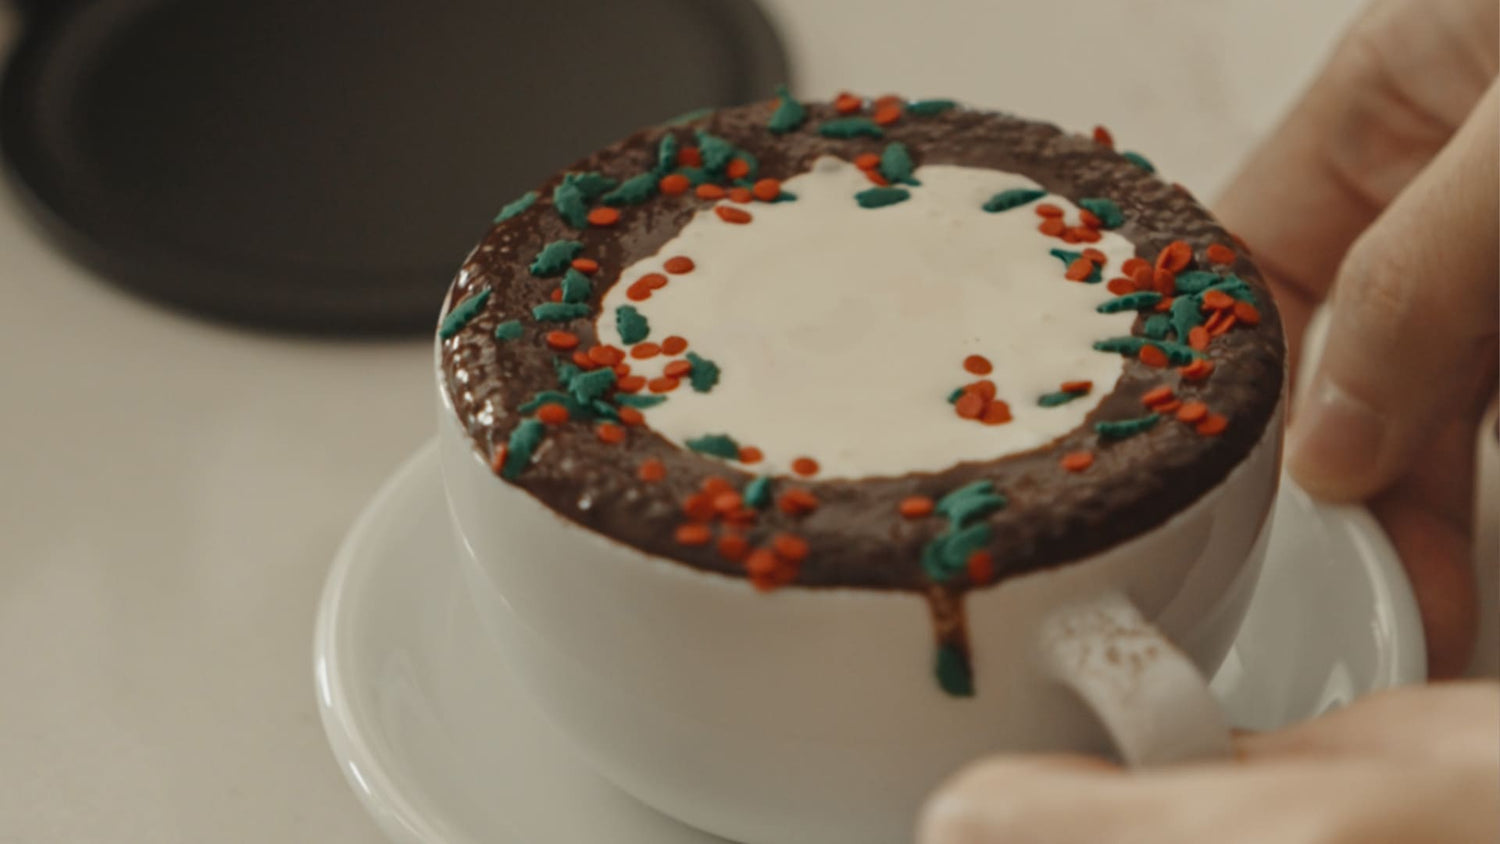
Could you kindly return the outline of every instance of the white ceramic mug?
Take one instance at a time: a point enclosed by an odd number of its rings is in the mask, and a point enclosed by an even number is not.
[[[965,699],[946,696],[932,677],[934,637],[927,605],[919,595],[896,591],[785,588],[763,595],[743,581],[655,558],[571,523],[492,474],[443,398],[440,414],[441,464],[464,571],[481,616],[532,697],[605,776],[644,802],[691,825],[746,844],[875,844],[908,842],[921,800],[940,780],[971,759],[994,752],[1043,750],[1114,751],[1131,763],[1153,763],[1228,752],[1228,730],[1203,678],[1217,668],[1240,625],[1263,558],[1278,476],[1282,423],[1279,409],[1260,442],[1223,482],[1163,525],[1086,559],[968,593],[967,608],[976,695]]]

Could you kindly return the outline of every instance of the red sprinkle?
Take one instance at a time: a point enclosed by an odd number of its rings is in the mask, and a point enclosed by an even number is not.
[[[750,189],[742,187],[733,187],[728,192],[728,198],[733,202],[743,204],[747,204],[753,201],[754,197]]]
[[[599,440],[611,444],[616,444],[624,441],[626,437],[626,432],[622,426],[609,422],[603,422],[596,429],[596,434]]]
[[[1174,414],[1182,405],[1182,401],[1174,398],[1173,400],[1160,404],[1152,408],[1155,412],[1164,415]]]
[[[1063,235],[1068,230],[1066,225],[1060,218],[1052,217],[1043,220],[1038,226],[1038,231],[1048,236],[1059,237]]]
[[[1187,401],[1179,408],[1176,414],[1176,418],[1183,423],[1194,424],[1204,419],[1208,413],[1208,408],[1206,404],[1200,401]]]
[[[1228,419],[1224,416],[1217,414],[1209,414],[1195,425],[1195,430],[1199,435],[1206,436],[1215,436],[1222,433],[1227,427],[1228,423]]]
[[[1172,400],[1174,394],[1172,388],[1166,385],[1161,385],[1150,390],[1141,397],[1142,404],[1148,407],[1152,407]]]
[[[503,444],[495,448],[491,459],[490,467],[494,473],[499,474],[502,470],[508,453],[507,446]]]
[[[1209,246],[1205,251],[1205,256],[1209,262],[1216,264],[1225,265],[1232,264],[1236,259],[1236,254],[1233,249],[1218,243]]]
[[[1065,273],[1065,278],[1072,281],[1084,281],[1095,271],[1094,263],[1085,257],[1080,257],[1070,263]]]
[[[902,117],[903,109],[899,103],[884,103],[877,105],[872,116],[873,122],[879,125],[889,125],[896,122]]]
[[[1170,243],[1158,254],[1155,267],[1168,269],[1175,273],[1185,269],[1191,261],[1193,256],[1192,249],[1185,241],[1179,240]]]
[[[996,386],[992,380],[988,379],[982,379],[967,385],[963,389],[963,393],[977,395],[986,401],[993,400],[997,392]]]
[[[1153,310],[1159,313],[1164,313],[1170,311],[1174,301],[1174,297],[1169,295],[1170,296],[1164,296],[1153,308]]]
[[[688,375],[692,369],[692,363],[686,360],[675,360],[666,364],[663,370],[663,374],[668,377],[679,378]]]
[[[992,372],[993,367],[990,361],[982,355],[969,355],[964,359],[963,364],[964,369],[972,374],[981,375],[986,375]]]
[[[1062,218],[1064,213],[1062,208],[1052,203],[1038,203],[1035,208],[1035,213],[1039,216],[1049,218]]]
[[[1200,381],[1207,378],[1214,370],[1215,366],[1212,361],[1205,358],[1200,358],[1183,367],[1179,368],[1179,372],[1184,379],[1190,381]]]
[[[662,461],[656,458],[648,458],[639,465],[637,475],[640,480],[647,482],[655,482],[664,478],[666,473],[664,465]]]
[[[860,111],[863,105],[863,101],[860,97],[848,92],[841,92],[835,99],[833,104],[837,113],[844,115],[848,115]]]
[[[799,562],[805,559],[809,550],[808,543],[802,538],[789,533],[779,533],[772,537],[771,546],[775,553],[783,559],[793,562]]]
[[[747,212],[741,209],[730,206],[720,205],[714,208],[715,213],[726,222],[734,224],[746,224],[752,221],[752,216]]]
[[[646,386],[646,380],[643,376],[635,375],[630,375],[619,378],[616,385],[619,391],[627,393],[637,393]]]
[[[752,193],[756,199],[767,202],[775,201],[780,195],[781,185],[779,180],[771,178],[764,178],[756,181],[752,189]]]
[[[628,286],[626,292],[626,297],[632,301],[645,301],[651,297],[652,289],[638,281]]]
[[[579,349],[574,351],[571,356],[574,364],[580,368],[586,371],[592,370],[598,368],[598,365],[593,362],[583,350]]]
[[[955,412],[959,417],[967,419],[979,419],[985,410],[986,400],[978,394],[965,392],[954,402]]]
[[[555,288],[550,292],[549,297],[550,301],[555,302],[561,302],[562,298],[562,290],[559,288]]]
[[[636,282],[651,290],[659,289],[666,286],[670,280],[666,276],[660,273],[647,273]]]
[[[877,168],[881,162],[881,154],[871,152],[858,155],[853,162],[855,166],[862,170],[869,170]]]
[[[1134,277],[1141,269],[1151,269],[1152,265],[1140,257],[1131,257],[1122,263],[1120,270],[1126,275]]]
[[[1071,234],[1075,240],[1071,242],[1091,243],[1095,243],[1102,240],[1102,235],[1095,229],[1084,226],[1070,228],[1065,234]]]
[[[639,409],[627,406],[619,407],[618,413],[621,423],[627,426],[634,427],[640,426],[644,424],[644,414]]]
[[[1007,403],[999,400],[994,400],[986,407],[981,418],[982,423],[988,425],[1004,424],[1012,421],[1012,415]]]
[[[1165,353],[1158,347],[1151,345],[1146,345],[1141,348],[1138,354],[1138,359],[1148,366],[1159,368],[1164,367],[1168,364],[1168,359]]]
[[[792,582],[796,578],[797,567],[788,561],[784,561],[773,552],[767,549],[756,549],[750,553],[745,562],[747,572],[753,586],[759,591],[771,591]]]
[[[701,485],[701,490],[712,496],[727,492],[733,491],[734,487],[728,480],[720,476],[714,475],[705,478]]]
[[[583,273],[588,274],[595,272],[599,269],[599,265],[597,261],[593,259],[584,257],[574,259],[571,263],[571,267],[576,270]]]
[[[1092,452],[1086,451],[1078,451],[1065,454],[1060,461],[1061,468],[1071,472],[1083,472],[1092,466],[1095,458]]]
[[[1086,227],[1092,229],[1098,229],[1102,227],[1102,221],[1092,212],[1085,208],[1079,209],[1079,217],[1080,223]]]
[[[577,336],[569,332],[561,330],[554,330],[548,332],[544,337],[544,342],[550,347],[557,350],[566,351],[576,348],[580,342]]]
[[[935,503],[931,497],[916,495],[902,499],[898,505],[898,513],[905,518],[912,519],[921,518],[929,515],[935,510]]]
[[[683,512],[690,520],[700,522],[710,522],[716,515],[712,505],[712,496],[706,492],[699,492],[688,497],[683,503]]]
[[[878,169],[870,169],[863,171],[868,181],[878,186],[883,187],[889,186],[889,182],[883,174]]]
[[[1176,273],[1172,270],[1158,267],[1154,271],[1152,277],[1152,287],[1164,296],[1176,295]]]
[[[698,167],[702,165],[702,158],[700,149],[695,146],[688,146],[679,149],[677,156],[677,162],[679,166]]]
[[[740,179],[746,177],[750,171],[750,166],[748,162],[740,158],[735,158],[728,163],[725,171],[727,176],[732,179]]]
[[[741,446],[738,451],[738,458],[739,462],[752,465],[760,462],[764,457],[762,450],[757,447],[751,446]]]
[[[590,224],[600,227],[606,227],[611,226],[618,222],[620,218],[620,213],[618,209],[607,206],[600,206],[590,210],[586,216]]]
[[[634,345],[630,351],[631,357],[637,359],[648,359],[657,356],[661,351],[660,347],[657,343],[649,341],[644,341]]]
[[[745,537],[739,534],[727,533],[719,537],[716,548],[718,553],[724,558],[734,562],[743,561],[749,552],[749,544]]]
[[[1107,256],[1100,250],[1093,248],[1087,248],[1082,251],[1082,257],[1094,263],[1102,266],[1107,263]]]
[[[722,199],[727,195],[725,190],[721,186],[710,184],[699,184],[695,190],[695,195],[702,199]]]
[[[677,526],[673,538],[680,544],[694,546],[708,544],[712,539],[712,530],[708,525],[700,523],[690,523]]]
[[[671,377],[661,377],[648,381],[648,389],[653,393],[665,393],[676,389],[679,385],[679,379]]]
[[[805,477],[815,475],[819,470],[819,465],[817,461],[809,457],[798,457],[792,461],[791,466],[792,471],[797,474]]]
[[[1236,300],[1224,291],[1216,289],[1211,289],[1204,292],[1202,296],[1202,309],[1220,311],[1234,308]]]
[[[631,373],[631,368],[629,364],[623,363],[614,365],[613,369],[618,379],[628,377]]]
[[[986,549],[975,549],[966,560],[966,570],[971,582],[977,584],[988,583],[994,579],[994,567],[992,555]]]
[[[1070,393],[1087,393],[1091,391],[1093,382],[1085,380],[1063,382],[1060,386],[1060,391]]]
[[[594,346],[589,351],[589,357],[604,366],[615,366],[620,364],[624,361],[626,356],[624,351],[616,347],[608,345]]]
[[[569,420],[569,413],[563,405],[556,403],[546,403],[539,407],[535,414],[538,419],[548,425],[559,425]]]
[[[730,489],[714,494],[712,500],[715,511],[721,515],[731,513],[743,507],[743,499],[739,492]]]
[[[1227,332],[1234,327],[1237,322],[1237,318],[1235,314],[1231,312],[1225,312],[1225,318],[1210,332],[1215,336],[1221,335]]]
[[[688,177],[678,173],[673,173],[662,177],[657,184],[661,194],[671,196],[684,194],[692,185]]]
[[[1105,287],[1114,295],[1124,295],[1137,291],[1135,284],[1130,278],[1119,277],[1110,280]]]
[[[687,340],[674,334],[663,339],[661,343],[661,349],[663,353],[670,355],[681,354],[688,346]]]
[[[803,515],[815,511],[819,504],[818,500],[809,490],[794,488],[783,492],[777,499],[777,506],[784,513],[791,515]]]
[[[1258,309],[1253,305],[1245,301],[1237,301],[1233,306],[1233,315],[1238,321],[1238,322],[1247,326],[1255,326],[1259,324],[1260,320],[1260,315]]]
[[[1109,149],[1114,149],[1114,140],[1110,131],[1102,125],[1097,125],[1093,131],[1093,138],[1095,142]]]

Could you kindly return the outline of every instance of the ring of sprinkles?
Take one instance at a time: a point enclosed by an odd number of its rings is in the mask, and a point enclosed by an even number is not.
[[[1156,179],[1152,164],[1135,152],[1114,152],[1115,137],[1102,126],[1081,137],[1017,118],[966,109],[949,100],[839,94],[831,103],[803,102],[782,87],[772,100],[754,106],[697,114],[634,135],[502,206],[490,234],[459,275],[438,328],[446,390],[494,474],[587,528],[628,522],[636,533],[617,537],[647,552],[743,579],[760,592],[796,585],[903,589],[929,602],[936,641],[932,668],[937,686],[956,698],[975,694],[962,596],[1023,572],[1076,559],[1160,523],[1229,471],[1257,440],[1281,390],[1282,357],[1280,321],[1245,247],[1216,225],[1185,191]],[[999,395],[995,369],[1026,364],[974,352],[933,385],[933,402],[945,396],[957,418],[989,426],[1011,424],[1013,406],[1052,411],[1087,397],[1095,404],[1082,425],[1042,450],[934,473],[853,481],[822,477],[817,454],[796,455],[785,474],[749,471],[767,457],[755,444],[739,441],[731,423],[675,445],[650,427],[650,408],[712,391],[734,373],[712,358],[712,338],[665,334],[632,305],[600,313],[605,294],[618,284],[633,304],[693,282],[708,254],[664,254],[656,271],[625,280],[620,274],[667,232],[702,210],[753,238],[760,209],[798,198],[784,186],[820,154],[852,161],[868,184],[849,198],[864,213],[878,214],[922,191],[922,161],[957,161],[1030,175],[1041,187],[1007,189],[975,201],[978,214],[1023,215],[1048,241],[1058,284],[1098,285],[1112,297],[1089,307],[1100,314],[1134,314],[1130,334],[1100,333],[1086,352],[1121,356],[1121,375],[1113,386],[1072,379],[1029,395]],[[1083,485],[1102,503],[1092,521],[1049,511],[1045,491]],[[557,480],[569,454],[595,467],[590,509]],[[1130,239],[1138,254],[1116,265],[1096,246],[1109,231]],[[1154,471],[1153,496],[1132,495],[1134,477],[1148,464]],[[624,347],[599,343],[594,325],[611,319]],[[839,531],[852,523],[881,541],[852,542]]]

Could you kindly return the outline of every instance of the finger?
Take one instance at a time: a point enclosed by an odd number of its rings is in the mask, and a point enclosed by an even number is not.
[[[1315,495],[1342,500],[1364,499],[1388,485],[1405,470],[1438,423],[1474,402],[1461,391],[1472,388],[1473,373],[1489,365],[1497,327],[1497,229],[1500,219],[1495,191],[1500,89],[1492,86],[1463,128],[1430,165],[1358,240],[1341,268],[1334,294],[1327,344],[1288,442],[1288,465],[1295,477]]]
[[[1373,4],[1349,32],[1301,100],[1249,159],[1215,206],[1220,218],[1255,249],[1255,257],[1267,272],[1317,301],[1323,297],[1348,247],[1444,145],[1472,109],[1496,73],[1496,4],[1487,0],[1398,0]]]
[[[1405,760],[1402,764],[1420,762],[1473,761],[1495,763],[1496,748],[1500,746],[1500,683],[1471,681],[1395,689],[1370,695],[1334,712],[1281,730],[1238,736],[1235,742],[1241,758],[1253,764],[1300,759],[1379,758]]]

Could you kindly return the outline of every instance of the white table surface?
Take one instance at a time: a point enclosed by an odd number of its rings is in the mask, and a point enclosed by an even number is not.
[[[290,341],[206,324],[135,301],[68,261],[29,229],[13,190],[0,188],[0,680],[0,842],[152,842],[379,842],[331,760],[315,713],[309,654],[314,609],[326,568],[347,525],[385,475],[432,430],[429,348],[425,342],[357,343]],[[1168,175],[1208,196],[1311,73],[1357,0],[1138,0],[1106,2],[775,0],[807,94],[839,89],[951,96],[1051,118],[1079,129],[1106,122],[1125,146],[1147,152]],[[0,45],[10,44],[15,25],[0,16]]]

